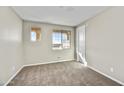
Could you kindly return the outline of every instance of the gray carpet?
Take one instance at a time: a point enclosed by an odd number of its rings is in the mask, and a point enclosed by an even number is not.
[[[8,85],[9,86],[117,86],[121,85],[117,83],[98,73],[92,70],[87,67],[84,67],[81,63],[73,61],[71,62],[66,62],[56,63],[40,65],[35,66],[31,66],[23,68],[20,72]]]

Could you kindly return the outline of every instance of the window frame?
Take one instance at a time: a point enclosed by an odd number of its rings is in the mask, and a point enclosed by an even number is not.
[[[72,48],[71,47],[71,30],[55,30],[55,28],[52,32],[52,50],[64,50]],[[61,49],[57,48],[54,49],[53,46],[53,33],[55,32],[60,32],[61,34],[61,46],[62,48]],[[63,46],[63,42],[62,35],[64,33],[69,33],[69,47],[68,48],[64,48]],[[68,36],[68,35],[67,34],[67,36]]]
[[[37,42],[41,41],[41,28],[39,27],[33,27],[33,25],[30,29],[30,41],[34,43]],[[32,37],[31,33],[34,32],[36,32],[36,39],[35,41],[32,41]],[[38,33],[39,33],[39,37],[37,38]],[[33,31],[33,29],[36,29],[36,31],[35,30]]]

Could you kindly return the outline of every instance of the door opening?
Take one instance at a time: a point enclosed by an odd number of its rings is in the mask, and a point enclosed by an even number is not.
[[[87,63],[85,59],[85,28],[86,28],[84,24],[83,26],[77,27],[76,32],[76,49],[77,61],[81,62],[82,63],[86,66],[87,66]]]

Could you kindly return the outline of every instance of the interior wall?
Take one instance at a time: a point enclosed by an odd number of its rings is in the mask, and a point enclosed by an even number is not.
[[[22,56],[23,58],[22,54],[23,56],[22,51],[23,53],[22,45],[23,47],[22,42],[22,21],[14,12],[10,7],[0,7],[0,85],[2,85],[6,83],[15,72],[16,74],[16,71],[22,67],[23,63]]]
[[[36,22],[24,21],[24,54],[25,64],[35,64],[39,63],[56,62],[68,60],[74,60],[74,28],[65,26],[53,25],[49,24],[45,24]],[[56,50],[52,50],[52,33],[53,29],[66,30],[70,30],[71,32],[71,47],[70,49]],[[41,29],[41,41],[37,42],[31,42],[30,39],[30,35],[31,27],[40,27]]]
[[[113,8],[109,9],[102,13],[98,15],[92,19],[86,22],[85,24],[87,24],[86,31],[86,59],[88,63],[88,65],[110,76],[122,82],[124,82],[124,48],[124,41],[123,43],[124,37],[124,7],[111,7]]]

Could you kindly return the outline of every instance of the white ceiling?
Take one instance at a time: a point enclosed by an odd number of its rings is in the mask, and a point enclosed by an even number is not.
[[[35,21],[48,23],[55,24],[63,25],[72,26],[76,26],[86,20],[94,16],[103,11],[107,8],[109,7],[101,6],[15,6],[13,7],[12,7],[22,19],[31,21]]]

